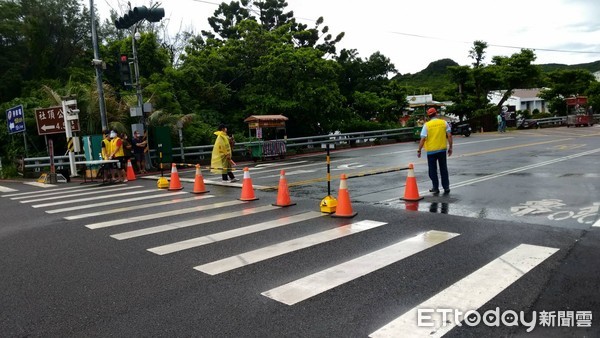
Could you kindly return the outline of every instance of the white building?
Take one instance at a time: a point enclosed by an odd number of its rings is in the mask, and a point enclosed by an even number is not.
[[[536,108],[540,112],[547,112],[547,105],[545,101],[539,97],[539,93],[543,90],[540,87],[535,89],[515,89],[510,97],[505,101],[503,105],[510,106],[514,106],[516,111],[522,111],[526,110],[532,113]],[[506,91],[493,91],[488,94],[489,102],[495,105],[499,103]]]

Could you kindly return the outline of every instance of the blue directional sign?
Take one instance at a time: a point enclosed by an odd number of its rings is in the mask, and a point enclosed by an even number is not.
[[[6,109],[7,122],[9,134],[19,133],[25,131],[24,111],[22,105],[18,105],[20,106],[13,107],[7,110]]]

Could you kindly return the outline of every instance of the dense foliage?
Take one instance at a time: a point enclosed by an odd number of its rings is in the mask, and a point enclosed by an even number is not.
[[[118,13],[111,13],[111,18],[96,19],[100,58],[107,64],[102,73],[103,95],[109,127],[128,133],[131,124],[140,121],[129,116],[130,108],[138,105],[135,89],[123,87],[119,74],[119,54],[132,55],[132,46],[136,44],[143,101],[152,103],[154,111],[145,118],[148,127],[167,126],[173,130],[173,139],[177,145],[177,125],[183,123],[184,146],[211,144],[213,131],[219,123],[227,123],[240,141],[244,139],[246,127],[242,120],[249,115],[282,114],[289,118],[288,136],[301,136],[337,130],[346,131],[368,128],[399,126],[399,119],[408,109],[407,95],[432,93],[437,101],[454,101],[449,111],[466,118],[493,114],[494,108],[487,104],[487,91],[500,89],[510,91],[517,88],[540,87],[555,88],[545,94],[559,107],[561,98],[576,94],[589,94],[592,102],[599,102],[600,88],[589,72],[600,70],[600,62],[583,66],[578,70],[556,66],[539,67],[533,65],[535,54],[530,50],[522,50],[509,57],[493,57],[489,65],[484,63],[487,44],[477,40],[469,52],[473,65],[462,66],[448,59],[433,62],[424,70],[416,74],[398,74],[390,59],[378,52],[362,59],[354,49],[338,50],[337,45],[344,37],[343,31],[333,35],[321,17],[312,27],[297,22],[284,0],[251,1],[240,0],[221,4],[208,21],[212,29],[198,34],[182,32],[173,39],[169,38],[161,24],[139,23],[140,40],[132,41],[130,30],[117,30],[113,23]],[[99,95],[94,69],[89,62],[95,57],[92,45],[90,10],[78,0],[0,0],[0,108],[4,110],[22,104],[26,115],[26,135],[9,135],[6,128],[0,128],[0,156],[5,163],[22,156],[47,156],[46,139],[53,138],[58,154],[64,149],[65,135],[38,136],[33,112],[36,107],[58,106],[63,96],[76,95],[80,112],[81,135],[99,134],[101,130]],[[0,120],[6,125],[6,114],[0,114]]]

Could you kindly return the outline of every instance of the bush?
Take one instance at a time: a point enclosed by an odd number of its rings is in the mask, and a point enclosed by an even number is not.
[[[532,117],[534,119],[538,119],[551,117],[553,116],[549,113],[539,113],[539,110],[537,114],[535,113],[536,109],[535,111],[534,109]]]
[[[15,178],[19,176],[16,165],[12,164],[4,165],[3,163],[2,169],[0,172],[0,179],[2,179]]]

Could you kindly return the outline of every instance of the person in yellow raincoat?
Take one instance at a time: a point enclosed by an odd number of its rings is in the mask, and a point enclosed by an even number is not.
[[[217,136],[213,149],[211,160],[211,173],[221,173],[223,182],[232,182],[239,181],[235,177],[232,171],[232,151],[227,132],[227,128],[224,124],[220,124],[217,131],[213,133]]]

